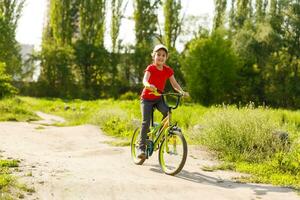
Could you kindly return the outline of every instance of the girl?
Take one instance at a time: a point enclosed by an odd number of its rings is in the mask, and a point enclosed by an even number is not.
[[[165,85],[168,78],[173,88],[173,89],[180,93],[181,93],[185,96],[188,96],[188,93],[184,92],[174,77],[174,73],[171,67],[164,65],[168,57],[168,49],[164,45],[160,44],[155,46],[152,53],[153,63],[146,68],[144,72],[143,82],[144,88],[141,95],[141,101],[142,123],[141,130],[140,134],[139,147],[137,154],[138,158],[143,159],[146,157],[145,151],[146,146],[145,146],[147,135],[150,126],[153,106],[161,112],[164,118],[166,117],[168,112],[168,106],[164,103],[162,95],[158,95],[157,91],[162,92],[164,91]]]

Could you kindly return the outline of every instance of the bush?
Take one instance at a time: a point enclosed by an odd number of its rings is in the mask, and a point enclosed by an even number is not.
[[[192,98],[196,101],[204,105],[220,104],[224,102],[228,103],[232,103],[236,85],[238,78],[237,72],[238,68],[238,59],[231,47],[231,42],[225,39],[223,33],[214,33],[211,37],[205,38],[196,38],[189,43],[188,48],[184,53],[184,58],[182,61],[182,67],[185,77],[186,82]]]
[[[30,107],[23,101],[19,98],[7,98],[5,99],[0,101],[0,121],[30,121],[37,120],[40,118],[32,111],[31,110],[32,108]]]
[[[15,88],[10,84],[11,80],[11,77],[6,74],[5,71],[5,64],[0,62],[0,99],[1,99],[8,96],[12,96],[16,94],[17,92],[16,88]]]
[[[117,108],[103,108],[98,111],[93,117],[93,121],[90,121],[93,123],[98,125],[107,133],[112,136],[119,137],[123,137],[125,138],[131,136],[135,127],[135,125],[133,121],[123,109]]]
[[[139,95],[138,94],[131,91],[127,92],[121,95],[119,99],[122,100],[134,100],[139,99]]]

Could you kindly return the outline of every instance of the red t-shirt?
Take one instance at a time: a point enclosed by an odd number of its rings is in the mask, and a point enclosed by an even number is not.
[[[159,70],[153,63],[146,68],[144,72],[148,71],[149,73],[150,71],[150,76],[148,82],[156,87],[158,90],[159,91],[163,92],[164,90],[167,79],[173,75],[174,73],[172,68],[166,65],[163,65],[163,69],[161,70]],[[152,92],[148,89],[144,88],[142,92],[141,97],[143,99],[150,100],[154,100],[160,98],[159,96],[156,96],[152,94],[149,94]]]

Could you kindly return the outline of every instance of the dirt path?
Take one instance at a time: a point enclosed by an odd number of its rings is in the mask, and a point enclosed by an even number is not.
[[[128,147],[111,147],[104,142],[112,139],[104,136],[97,127],[89,125],[69,127],[44,126],[63,119],[39,113],[45,120],[34,123],[5,122],[0,123],[0,152],[4,156],[22,160],[20,173],[28,184],[34,186],[36,192],[31,195],[26,195],[24,199],[57,200],[117,200],[121,199],[128,200],[140,199],[147,200],[159,199],[170,200],[184,199],[219,200],[300,200],[299,196],[290,189],[275,187],[268,185],[244,184],[236,183],[230,179],[239,175],[235,173],[222,171],[210,172],[201,171],[200,167],[204,164],[209,164],[213,163],[202,149],[191,149],[185,166],[182,172],[175,177],[164,175],[160,170],[156,153],[142,166],[133,165],[130,156],[130,151]],[[31,172],[33,176],[28,176]]]

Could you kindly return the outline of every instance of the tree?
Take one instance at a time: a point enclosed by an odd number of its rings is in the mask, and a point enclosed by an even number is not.
[[[121,22],[125,9],[127,6],[127,4],[125,5],[123,9],[122,10],[123,0],[112,0],[111,3],[111,10],[112,14],[111,21],[111,29],[110,33],[112,44],[112,52],[115,53],[119,50],[118,46],[120,42],[120,40],[118,40],[120,30]]]
[[[44,94],[45,89],[41,91],[45,96],[50,96],[69,97],[73,95],[73,92],[77,92],[79,90],[74,89],[78,78],[73,64],[74,56],[74,51],[72,47],[72,41],[78,28],[77,24],[78,16],[78,0],[66,0],[68,1],[50,0],[49,20],[43,34],[42,50],[39,57],[41,61],[41,73],[39,79],[39,81],[44,88],[48,88]]]
[[[105,97],[109,94],[108,89],[111,83],[111,78],[109,72],[109,67],[111,59],[109,54],[103,47],[94,45],[95,44],[90,44],[83,40],[79,40],[74,44],[75,52],[75,62],[78,69],[80,73],[80,76],[83,82],[82,87],[83,85],[83,98],[88,99],[93,99],[101,97]]]
[[[224,39],[223,33],[215,32],[212,36],[205,38],[196,38],[189,43],[188,48],[184,53],[185,56],[182,62],[184,73],[187,83],[187,85],[193,99],[205,105],[209,105],[219,103],[231,103],[235,101],[234,96],[236,91],[238,59],[231,47],[230,41]]]
[[[175,49],[176,40],[181,32],[182,20],[180,17],[180,12],[182,8],[181,1],[182,0],[165,0],[163,5],[165,23],[164,24],[164,42],[168,49]]]
[[[76,59],[76,65],[78,66],[83,82],[84,94],[85,98],[95,98],[100,96],[104,96],[104,92],[106,87],[111,83],[108,79],[110,57],[104,47],[105,8],[106,2],[105,0],[80,0],[80,10],[79,8],[80,15],[79,20],[80,24],[79,29],[79,40],[74,44]]]
[[[248,18],[249,20],[252,14],[251,11],[252,11],[251,4],[251,0],[237,0],[236,5],[235,19],[237,27],[238,28],[242,28],[244,24],[244,23]]]
[[[236,28],[236,24],[235,13],[236,13],[235,8],[235,0],[231,0],[231,6],[229,16],[229,30],[230,28],[229,32],[231,34],[228,36],[232,36],[233,33]]]
[[[105,20],[105,16],[106,0],[80,0],[80,10],[79,8],[80,14],[80,39],[84,41],[88,44],[93,44],[96,46],[103,47],[104,45],[104,36]]]
[[[268,88],[271,94],[272,88],[278,88],[279,90],[275,92],[276,94],[273,99],[270,99],[270,101],[274,102],[276,106],[281,105],[288,107],[300,108],[300,55],[299,51],[300,45],[300,4],[299,0],[292,0],[290,1],[272,1],[271,8],[271,18],[277,20],[271,24],[277,31],[281,42],[279,47],[277,51],[273,53],[272,58],[273,63],[269,67],[269,69],[273,70],[272,76],[268,78],[271,82]],[[286,96],[289,96],[289,99],[285,101],[281,98]]]
[[[180,14],[182,8],[181,1],[182,0],[164,0],[163,3],[164,21],[164,44],[166,45],[169,50],[169,57],[167,61],[167,64],[171,66],[173,68],[177,81],[181,83],[181,86],[184,82],[184,80],[180,64],[180,54],[176,49],[175,45],[178,38],[182,30],[182,26],[183,16],[181,19]]]
[[[5,64],[0,62],[0,99],[4,98],[5,97],[15,95],[17,90],[11,84],[11,77],[5,73]]]
[[[213,29],[215,30],[223,26],[224,25],[225,15],[226,8],[227,4],[227,0],[215,0],[215,12],[214,23],[214,27]]]
[[[120,89],[121,85],[118,79],[117,80],[118,71],[117,67],[121,60],[120,47],[121,49],[121,40],[119,39],[119,35],[121,23],[126,6],[127,8],[127,4],[122,8],[123,4],[123,0],[111,0],[111,5],[112,9],[111,10],[112,14],[111,19],[111,30],[110,32],[112,45],[111,60],[111,67],[110,71],[111,75],[111,91],[110,91],[112,96],[117,97],[119,92],[119,87]]]
[[[78,28],[77,26],[78,16],[78,0],[66,0],[62,1],[58,0],[51,0],[50,3],[50,26],[52,30],[53,38],[56,43],[62,45],[71,45],[72,41],[73,38],[75,33]]]
[[[73,94],[78,92],[75,86],[76,82],[75,81],[74,69],[72,66],[72,62],[74,58],[74,54],[73,49],[69,46],[61,46],[57,44],[53,44],[45,45],[44,43],[41,55],[41,66],[43,66],[41,70],[41,74],[39,78],[39,83],[40,81],[42,87],[40,92],[42,96],[61,97],[69,98],[77,95]]]
[[[24,3],[24,0],[2,0],[0,3],[0,33],[1,31],[0,38],[0,61],[5,62],[6,72],[14,78],[12,79],[21,79],[22,66],[21,62],[20,47],[15,38],[16,34],[16,30],[18,21],[19,20]]]
[[[158,21],[156,13],[160,0],[134,0],[134,9],[135,31],[135,38],[136,42],[134,55],[134,59],[135,71],[136,77],[132,80],[134,84],[141,83],[143,76],[143,71],[147,64],[151,62],[151,58],[150,54],[154,45],[154,41],[157,29]]]

